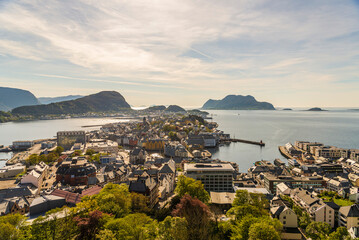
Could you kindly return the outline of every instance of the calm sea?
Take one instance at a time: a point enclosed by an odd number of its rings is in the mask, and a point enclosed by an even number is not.
[[[278,150],[278,146],[290,142],[294,143],[295,140],[301,140],[318,141],[328,145],[332,145],[345,148],[359,148],[359,112],[352,111],[336,110],[323,112],[293,111],[285,111],[281,110],[273,111],[236,111],[215,110],[209,111],[213,116],[213,120],[219,124],[219,129],[231,134],[232,137],[249,140],[265,142],[266,146],[262,148],[258,146],[241,143],[233,143],[211,150],[214,158],[238,163],[241,172],[245,172],[254,162],[262,159],[272,161],[276,158],[282,158]],[[0,124],[0,145],[8,145],[17,140],[29,140],[55,137],[57,131],[66,130],[91,130],[97,128],[83,128],[80,126],[102,124],[119,121],[118,119],[108,118],[87,118],[81,119],[41,120],[42,121],[15,122]],[[0,153],[0,159],[4,158],[8,158],[12,155]],[[6,163],[0,160],[0,166]]]

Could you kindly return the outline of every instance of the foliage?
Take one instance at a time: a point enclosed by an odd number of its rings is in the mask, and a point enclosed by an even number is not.
[[[299,225],[302,229],[306,229],[307,227],[311,222],[311,220],[309,214],[307,212],[303,212],[301,217],[299,217]]]
[[[186,219],[188,223],[188,233],[189,239],[197,239],[199,240],[204,239],[208,239],[209,232],[210,218],[210,212],[208,206],[196,198],[193,198],[187,194],[182,197],[180,202],[173,211],[172,214],[173,216],[182,217]]]
[[[141,194],[132,192],[134,193],[131,193],[131,208],[132,212],[147,213],[148,213],[152,210],[148,207],[148,198]]]
[[[177,133],[174,131],[170,131],[168,134],[168,135],[172,142],[173,141],[178,141],[181,140],[177,137]]]
[[[349,235],[348,230],[344,227],[338,227],[336,231],[331,233],[328,238],[328,240],[344,240],[349,238],[350,239],[351,239]]]
[[[87,149],[85,155],[87,155],[91,156],[96,153],[95,150],[91,149]]]
[[[159,232],[158,236],[159,236],[158,240],[187,240],[188,238],[188,229],[187,231],[188,225],[187,221],[185,218],[173,217],[168,216],[165,220],[159,223]]]
[[[209,193],[205,190],[203,185],[201,182],[191,178],[186,177],[182,175],[178,177],[178,180],[177,185],[175,191],[180,197],[182,197],[186,194],[190,195],[191,197],[196,198],[203,202],[203,203],[207,203],[210,199]]]
[[[131,214],[123,218],[115,219],[110,220],[106,223],[105,228],[110,230],[113,234],[114,233],[117,239],[127,239],[140,240],[155,239],[157,232],[156,233],[157,227],[157,222],[153,220],[148,216],[142,213],[134,213],[136,214]]]
[[[57,146],[55,150],[53,151],[59,155],[61,155],[61,154],[64,150],[64,148],[60,146]]]
[[[329,234],[331,230],[331,226],[327,223],[323,222],[312,222],[306,227],[306,231],[305,231],[308,237],[313,238],[311,239],[316,240],[327,239]]]
[[[240,220],[241,219],[245,216],[250,215],[254,217],[258,217],[268,215],[268,213],[265,209],[254,206],[247,204],[242,205],[233,207],[227,212],[227,216],[231,217],[233,216],[236,220]]]
[[[280,240],[280,235],[273,226],[267,223],[266,223],[259,222],[252,225],[251,226],[249,232],[249,240]]]
[[[10,215],[2,216],[0,218],[0,239],[8,239],[6,240],[18,239],[21,233],[19,228],[22,227],[26,219],[27,218],[19,214],[8,214]]]
[[[107,213],[111,214],[116,217],[122,217],[130,213],[132,200],[131,199],[131,195],[126,184],[117,185],[119,184],[107,183],[100,193],[94,196],[99,210]]]
[[[293,199],[286,195],[280,195],[280,197],[284,202],[288,203],[288,207],[291,208],[293,208],[294,204]]]
[[[77,235],[77,239],[94,239],[99,231],[103,223],[101,224],[103,218],[103,214],[101,211],[95,210],[91,212],[90,212],[88,217],[82,217],[78,216],[74,217],[74,221],[76,222],[80,232],[78,236]]]
[[[246,190],[237,190],[236,193],[235,198],[232,205],[233,207],[245,205],[250,205],[254,206],[258,208],[263,208],[268,206],[269,204],[268,200],[267,200],[263,194],[251,193],[250,193]]]

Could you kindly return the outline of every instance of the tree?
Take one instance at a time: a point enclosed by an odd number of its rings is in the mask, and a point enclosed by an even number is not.
[[[171,215],[179,217],[183,217],[187,220],[188,226],[188,231],[189,239],[197,239],[199,240],[204,239],[208,239],[209,232],[210,218],[210,212],[208,206],[196,198],[192,198],[190,195],[186,194],[182,198],[180,202],[173,211]]]
[[[172,217],[168,216],[165,220],[159,223],[159,232],[158,236],[159,236],[158,240],[187,240],[188,238],[188,233],[187,229],[188,227],[187,220],[184,218],[176,217]]]
[[[103,213],[101,211],[95,210],[91,212],[90,212],[88,217],[80,217],[78,216],[74,217],[74,221],[76,222],[80,232],[78,236],[77,235],[77,239],[95,239],[97,233],[98,233],[101,226],[101,221],[103,217]]]
[[[117,185],[119,184],[107,183],[100,193],[94,196],[98,206],[100,210],[106,213],[112,214],[116,217],[122,217],[130,213],[131,209],[131,204],[132,202],[131,195],[126,184]]]
[[[60,156],[63,151],[64,153],[64,148],[60,146],[57,146],[55,150],[55,154],[56,153]]]
[[[232,205],[233,207],[248,204],[250,203],[250,195],[248,191],[246,190],[237,190],[235,196],[235,198]]]
[[[336,231],[331,233],[329,236],[328,240],[343,240],[348,239],[349,236],[349,239],[351,239],[348,232],[347,228],[343,227],[338,227]]]
[[[157,235],[157,228],[158,230],[157,222],[153,220],[145,214],[141,213],[137,213],[131,214],[123,218],[112,219],[105,224],[105,228],[113,232],[117,239],[145,240],[150,239],[155,239]]]
[[[19,229],[23,226],[26,219],[27,218],[19,214],[8,214],[10,215],[2,216],[0,218],[0,239],[1,239],[7,240],[18,239],[19,235],[20,235],[20,231]]]
[[[96,153],[93,149],[87,149],[85,155],[87,155],[91,156]]]
[[[132,212],[148,213],[152,210],[148,207],[148,198],[142,194],[136,193],[132,192],[134,193],[131,193],[131,208]]]
[[[244,205],[232,207],[227,213],[227,216],[234,216],[236,220],[240,220],[241,219],[245,216],[250,215],[254,217],[259,217],[263,216],[268,215],[268,212],[265,210],[258,207],[247,204]]]
[[[306,228],[306,232],[307,236],[315,240],[327,239],[329,234],[331,230],[331,226],[327,223],[323,222],[311,222]]]
[[[309,214],[306,212],[302,212],[302,216],[300,217],[299,218],[299,225],[302,229],[306,229],[306,228],[311,222],[311,220]]]
[[[267,223],[259,222],[257,223],[252,224],[249,230],[249,240],[280,240],[280,236],[279,234],[273,226]]]
[[[96,235],[96,239],[103,240],[115,240],[117,239],[115,234],[110,230],[109,229],[105,229],[98,232],[100,233]]]
[[[31,154],[28,159],[27,161],[28,161],[30,165],[34,165],[38,163],[39,163],[39,156],[36,154]]]
[[[191,197],[199,199],[201,202],[206,203],[209,201],[210,197],[208,193],[204,188],[203,184],[199,181],[196,180],[192,178],[186,177],[182,175],[178,177],[178,180],[177,185],[175,191],[180,197],[182,197],[186,194],[190,195]]]

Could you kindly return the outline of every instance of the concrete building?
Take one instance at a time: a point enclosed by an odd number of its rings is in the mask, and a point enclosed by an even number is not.
[[[5,178],[14,177],[19,174],[25,171],[26,170],[26,166],[23,165],[18,163],[18,164],[13,165],[5,166],[4,167],[0,169],[0,178]]]
[[[68,150],[76,143],[80,143],[85,144],[86,142],[86,135],[85,131],[61,131],[57,132],[57,145],[62,147],[66,150]]]
[[[86,148],[94,150],[96,152],[100,152],[113,154],[117,154],[119,149],[118,148],[118,144],[119,143],[108,140],[104,140],[106,141],[94,141],[86,144]]]
[[[228,163],[224,164],[200,164],[184,163],[184,174],[185,176],[199,180],[204,184],[204,188],[209,192],[213,191],[214,192],[233,192],[233,176],[235,171],[232,165]]]
[[[285,183],[292,188],[314,189],[317,189],[322,190],[326,187],[326,182],[323,178],[319,176],[308,177],[304,177],[282,176],[275,176],[271,174],[267,173],[265,173],[263,177],[264,185],[266,189],[270,192],[274,194],[276,194],[276,186],[281,183]]]
[[[88,162],[85,158],[77,157],[76,157],[62,162],[61,166],[57,169],[56,176],[56,180],[57,182],[61,182],[64,184],[68,184],[73,186],[76,185],[85,185],[89,184],[89,178],[94,177],[96,177],[96,167],[92,164]]]
[[[270,211],[273,218],[277,218],[283,225],[284,228],[297,228],[298,226],[297,220],[297,216],[293,210],[284,205],[285,206],[276,206],[271,208]]]
[[[32,147],[34,145],[33,141],[14,141],[12,144],[12,149],[16,151],[27,150],[27,149]]]
[[[49,167],[48,166],[48,165],[43,162],[41,162],[35,166],[29,173],[22,177],[21,182],[21,184],[31,184],[40,189],[42,187],[42,183],[45,176],[47,176]]]
[[[60,197],[52,195],[47,195],[45,196],[41,196],[34,199],[30,206],[30,215],[32,216],[42,214],[52,209],[64,207],[62,206],[66,205],[66,201],[65,198]]]

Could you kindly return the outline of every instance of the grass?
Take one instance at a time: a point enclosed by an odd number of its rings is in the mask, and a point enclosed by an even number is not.
[[[323,196],[321,197],[324,201],[328,202],[332,201],[338,205],[341,206],[350,206],[354,204],[355,203],[347,199],[333,198],[327,196]]]

